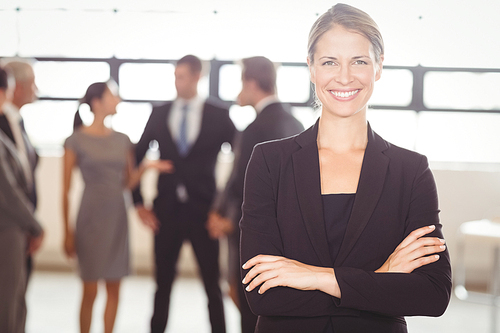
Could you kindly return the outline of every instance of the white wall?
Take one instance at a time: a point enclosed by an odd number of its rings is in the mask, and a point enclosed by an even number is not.
[[[455,171],[434,169],[434,174],[437,184],[440,198],[441,220],[444,226],[443,230],[451,253],[452,263],[456,261],[456,234],[460,224],[467,221],[491,217],[496,214],[500,213],[500,171]],[[38,215],[44,226],[46,233],[45,241],[41,250],[36,256],[36,268],[66,270],[75,268],[75,263],[67,260],[63,254],[62,249],[63,230],[61,200],[62,178],[62,159],[58,157],[41,157],[37,177],[39,192],[39,204]],[[152,233],[140,223],[133,209],[130,209],[130,230],[132,265],[135,272],[152,273]],[[492,258],[490,248],[478,244],[467,247],[466,265],[468,269],[467,273],[472,282],[479,283],[484,283],[488,275],[490,264]],[[185,245],[183,249],[179,263],[179,270],[181,274],[194,274],[196,270],[190,246]],[[155,194],[154,181],[155,183],[155,173],[145,173],[143,184],[143,192],[146,200],[151,200]],[[72,192],[72,210],[74,215],[77,209],[78,199],[82,189],[82,184],[79,174],[75,174]],[[218,169],[222,175],[230,163],[226,163],[226,167]]]

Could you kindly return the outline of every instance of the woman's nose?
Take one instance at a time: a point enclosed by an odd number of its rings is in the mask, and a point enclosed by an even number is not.
[[[341,66],[338,72],[337,71],[336,81],[344,85],[347,85],[353,81],[352,74],[351,70],[349,66]]]

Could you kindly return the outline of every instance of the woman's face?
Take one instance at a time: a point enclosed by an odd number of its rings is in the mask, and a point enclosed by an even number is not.
[[[338,25],[336,25],[321,36],[317,43],[313,61],[308,60],[312,83],[315,84],[317,95],[322,104],[323,114],[328,113],[337,117],[346,118],[362,113],[366,113],[367,104],[373,92],[374,84],[381,76],[383,56],[381,56],[380,64],[376,62],[372,46],[369,40],[361,34],[349,31]]]
[[[103,94],[101,99],[99,101],[101,108],[105,114],[106,115],[111,115],[116,113],[116,108],[118,104],[119,104],[121,100],[117,93],[117,91],[111,91],[116,89],[114,89],[110,87],[106,88]]]

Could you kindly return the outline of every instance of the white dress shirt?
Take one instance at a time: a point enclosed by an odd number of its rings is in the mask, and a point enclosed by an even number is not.
[[[186,104],[188,104],[187,123],[187,141],[190,147],[195,143],[199,135],[201,128],[205,99],[197,95],[193,99],[187,100],[178,97],[173,103],[167,123],[173,139],[176,141],[179,139],[181,122],[183,114],[182,107]]]
[[[172,136],[173,140],[176,141],[179,139],[181,123],[183,116],[183,111],[182,109],[184,105],[188,104],[187,117],[186,115],[187,127],[187,141],[191,149],[199,135],[201,128],[205,99],[200,97],[198,94],[195,97],[189,100],[178,98],[174,101],[170,112],[169,119],[167,119],[167,124]],[[184,184],[178,183],[176,191],[177,197],[183,204],[189,200],[189,194]]]

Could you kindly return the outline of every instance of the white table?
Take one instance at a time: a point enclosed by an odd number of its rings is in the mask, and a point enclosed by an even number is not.
[[[500,290],[499,286],[500,274],[500,221],[484,219],[482,220],[472,221],[461,224],[457,236],[457,256],[455,262],[454,277],[455,285],[454,292],[457,298],[468,301],[491,305],[491,332],[496,332],[497,322],[497,307],[500,302]],[[472,292],[467,290],[465,286],[466,279],[465,260],[465,243],[480,242],[483,244],[491,244],[494,249],[494,253],[492,265],[491,284],[490,293]]]

